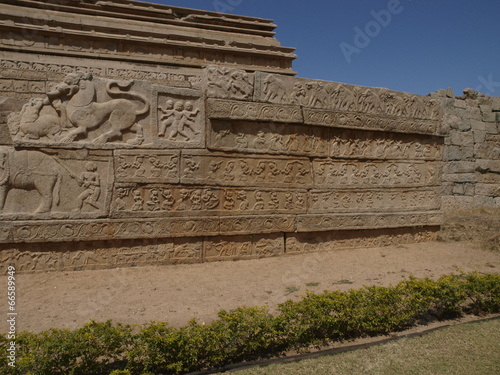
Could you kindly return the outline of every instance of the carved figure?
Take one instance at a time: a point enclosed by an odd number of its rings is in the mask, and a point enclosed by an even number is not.
[[[78,207],[76,210],[80,210],[83,208],[83,204],[86,203],[93,207],[97,209],[101,209],[101,205],[97,202],[100,196],[101,190],[100,177],[97,172],[97,164],[94,162],[88,162],[86,166],[86,172],[82,172],[79,178],[75,178],[79,186],[82,186],[86,189],[77,197]]]
[[[36,190],[41,198],[40,203],[34,212],[37,213],[46,213],[51,211],[53,207],[59,205],[59,199],[60,187],[62,176],[57,167],[56,161],[48,155],[35,151],[29,151],[25,150],[17,151],[0,148],[0,210],[3,210],[9,190],[13,189],[32,190]]]
[[[159,110],[163,113],[160,118],[160,123],[159,127],[158,136],[164,136],[167,128],[172,125],[174,119],[173,115],[175,111],[174,110],[174,101],[172,100],[167,100],[164,107],[160,106],[159,105]]]
[[[39,138],[46,137],[53,140],[61,131],[63,119],[57,116],[57,113],[51,114],[42,114],[40,113],[44,105],[44,100],[41,98],[31,98],[22,108],[19,113],[11,113],[8,118],[8,124],[11,134],[18,139],[38,140]]]
[[[145,114],[149,111],[149,105],[146,97],[139,93],[126,91],[132,85],[133,81],[122,82],[114,81],[108,81],[105,90],[109,96],[123,95],[137,100],[142,103],[142,108],[136,109],[132,100],[122,98],[109,100],[104,102],[97,102],[96,94],[96,86],[91,73],[76,72],[68,74],[62,83],[56,86],[54,90],[48,93],[43,105],[51,105],[58,100],[62,103],[59,107],[62,121],[66,118],[71,126],[76,127],[62,138],[61,142],[71,142],[80,137],[87,137],[90,130],[95,129],[108,121],[110,129],[92,141],[97,144],[104,144],[114,139],[120,138],[127,130],[135,133],[136,137],[126,143],[137,145],[143,143],[143,127],[136,122],[138,116]],[[117,86],[119,90],[112,89],[113,84]]]
[[[161,209],[164,210],[171,211],[175,203],[175,198],[172,193],[172,189],[160,189],[160,193],[164,199],[164,200],[161,205]]]
[[[283,81],[275,76],[270,74],[264,79],[263,83],[264,101],[267,101],[276,103],[280,103],[285,99],[286,91],[286,87]]]

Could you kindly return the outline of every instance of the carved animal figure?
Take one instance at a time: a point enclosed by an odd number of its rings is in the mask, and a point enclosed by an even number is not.
[[[268,101],[276,103],[280,103],[284,100],[286,95],[286,86],[282,80],[270,74],[264,79],[263,84],[263,91],[265,95],[264,101]]]
[[[24,150],[18,151],[6,148],[0,148],[0,212],[4,207],[8,193],[11,189],[36,190],[40,196],[40,204],[34,213],[45,213],[50,212],[53,208],[59,204],[59,199],[60,187],[62,176],[57,167],[56,163],[50,156],[40,152]]]
[[[146,97],[136,92],[125,91],[132,85],[133,81],[122,82],[114,81],[108,81],[105,89],[107,94],[111,96],[120,95],[141,101],[143,105],[141,109],[136,109],[133,100],[121,98],[100,102],[96,102],[96,86],[90,73],[77,72],[68,74],[63,83],[57,86],[54,91],[48,93],[46,103],[52,103],[56,98],[64,102],[65,116],[71,125],[77,128],[70,131],[61,141],[70,142],[80,137],[87,137],[90,130],[97,128],[107,121],[110,129],[92,141],[97,144],[104,144],[114,139],[122,137],[124,132],[131,131],[136,133],[136,138],[128,141],[128,143],[137,145],[143,143],[143,129],[136,121],[138,116],[145,114],[150,110]],[[113,85],[118,86],[120,90],[112,90]]]
[[[61,123],[60,118],[55,114],[42,114],[40,113],[44,105],[42,98],[32,98],[22,108],[21,113],[11,113],[8,118],[8,124],[11,134],[18,139],[36,140],[43,137],[54,139],[54,136],[61,132]]]
[[[386,113],[390,115],[403,116],[407,115],[406,107],[406,103],[402,97],[394,93],[388,92],[383,92],[380,96],[384,103],[385,103]]]

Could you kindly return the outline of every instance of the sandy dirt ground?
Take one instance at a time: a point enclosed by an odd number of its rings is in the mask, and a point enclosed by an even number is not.
[[[37,332],[53,328],[76,328],[93,319],[97,321],[112,320],[125,323],[147,323],[151,321],[167,321],[176,326],[182,325],[194,318],[201,322],[209,322],[217,317],[217,312],[222,309],[230,310],[239,306],[268,306],[273,312],[278,304],[289,299],[298,299],[308,290],[315,292],[327,290],[358,288],[364,285],[386,285],[394,284],[410,276],[437,278],[441,275],[475,270],[489,273],[500,272],[500,252],[483,251],[463,243],[432,242],[379,248],[340,250],[264,259],[200,264],[52,273],[17,275],[17,329]],[[7,324],[2,321],[0,332],[7,332]],[[7,277],[1,276],[0,285],[7,285]],[[2,310],[6,310],[6,304],[2,303]]]

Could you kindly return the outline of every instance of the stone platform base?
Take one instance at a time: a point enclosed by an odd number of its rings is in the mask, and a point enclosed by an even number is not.
[[[5,273],[8,265],[15,265],[17,273],[29,273],[70,271],[160,265],[261,258],[320,251],[333,251],[341,249],[375,247],[430,241],[437,239],[440,228],[436,226],[426,226],[422,227],[352,231],[347,230],[341,231],[231,236],[128,240],[24,244],[0,244],[0,263],[4,266],[0,272]]]

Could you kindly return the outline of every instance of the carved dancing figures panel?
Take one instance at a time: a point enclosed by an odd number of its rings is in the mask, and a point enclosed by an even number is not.
[[[246,236],[237,236],[225,237],[207,238],[204,242],[204,260],[222,260],[233,259],[258,258],[276,256],[284,254],[284,240],[282,235],[278,234],[272,235],[258,235],[250,237]]]
[[[205,115],[204,102],[201,91],[187,89],[171,88],[157,86],[154,90],[154,100],[153,120],[155,135],[155,142],[159,147],[166,148],[197,148],[204,147],[205,135]]]
[[[351,130],[339,128],[327,128],[319,126],[310,126],[276,123],[217,120],[211,120],[209,129],[210,135],[208,148],[216,150],[255,153],[293,155],[320,157],[330,156],[335,158],[370,159],[393,159],[438,160],[442,159],[443,149],[442,140],[427,136],[419,136],[386,132]]]
[[[144,150],[140,151],[136,150],[118,150],[114,152],[115,172],[117,182],[136,182],[141,183],[154,182],[179,183],[179,174],[180,152],[176,151],[172,151],[154,150],[155,151]]]
[[[323,160],[317,159],[313,161],[315,186],[334,188],[341,187],[370,187],[386,186],[391,187],[414,186],[435,186],[440,184],[441,177],[440,162],[396,161],[365,161],[361,162],[348,160]]]
[[[298,190],[231,188],[216,188],[208,186],[195,187],[191,186],[167,185],[151,185],[141,186],[134,184],[117,184],[114,193],[113,215],[123,217],[136,217],[183,216],[218,215],[242,215],[295,214],[308,212],[308,192],[304,190]]]
[[[216,150],[254,153],[277,154],[328,157],[328,138],[329,129],[320,127],[293,125],[278,123],[248,122],[238,121],[211,120],[209,147]]]
[[[192,151],[188,153],[183,153],[181,164],[181,183],[188,184],[221,185],[226,186],[267,186],[272,187],[276,186],[304,188],[311,185],[312,178],[309,158],[256,157],[252,156],[238,157],[231,155]]]

